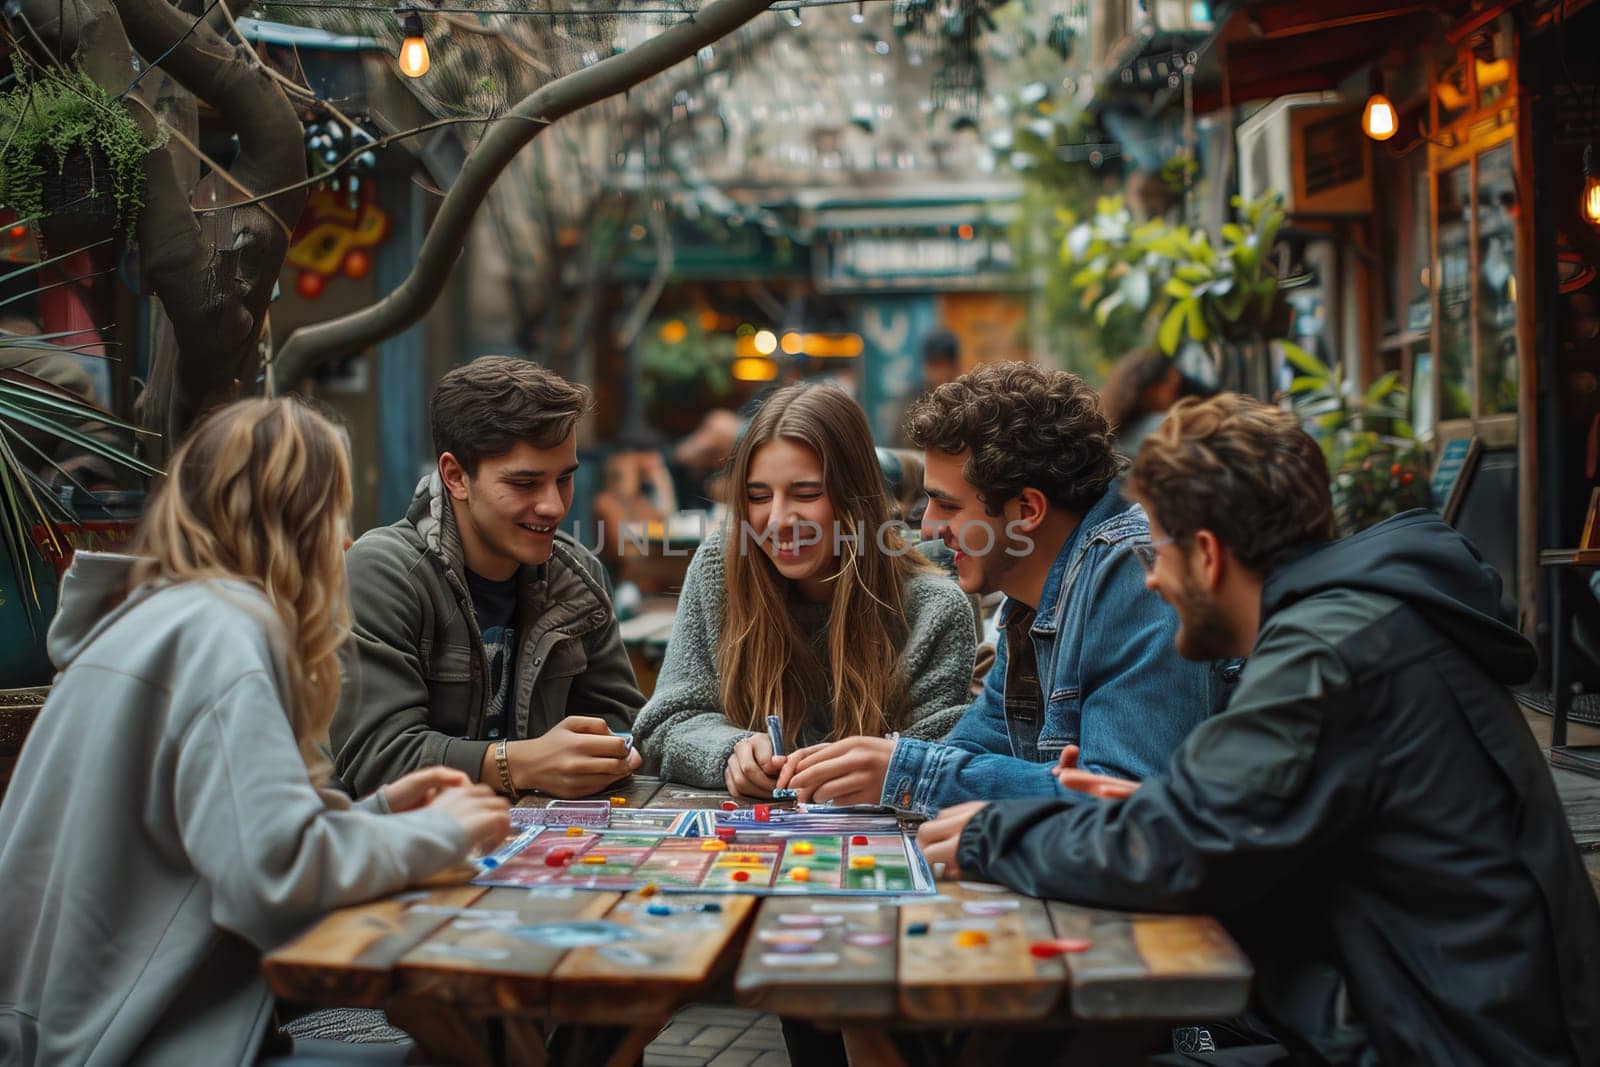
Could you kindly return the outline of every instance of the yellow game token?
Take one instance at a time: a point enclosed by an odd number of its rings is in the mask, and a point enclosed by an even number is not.
[[[702,841],[700,846],[701,850],[710,852],[719,851],[724,851],[727,847],[726,843],[718,839],[707,839]]]
[[[627,802],[627,798],[623,796],[613,796],[608,799],[612,806],[625,806]]]
[[[606,862],[606,857],[603,855],[587,854],[581,857],[580,862],[586,864],[602,864]]]
[[[860,855],[858,856],[852,856],[850,860],[850,867],[853,869],[871,869],[875,867],[875,858],[870,855]]]
[[[804,882],[809,881],[810,876],[810,872],[809,868],[801,866],[792,868],[789,873],[790,878],[795,881]]]
[[[791,850],[796,854],[801,855],[810,855],[814,853],[815,847],[811,842],[802,840],[794,843]]]
[[[973,947],[985,945],[989,942],[988,934],[980,930],[963,930],[958,932],[956,939],[958,946],[965,947]]]
[[[584,830],[580,827],[573,826],[567,827],[564,832],[566,836],[583,836]]]
[[[659,887],[652,882],[641,887],[638,891],[638,895],[645,898],[652,897],[658,894],[660,891]]]

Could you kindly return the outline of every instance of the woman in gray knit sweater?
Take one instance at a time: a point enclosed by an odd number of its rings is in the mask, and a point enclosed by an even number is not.
[[[634,722],[635,741],[664,778],[750,797],[769,797],[782,764],[765,729],[769,715],[779,716],[784,750],[849,736],[900,732],[933,740],[945,735],[966,708],[976,639],[969,603],[955,583],[916,554],[889,516],[889,504],[864,412],[838,388],[800,384],[778,391],[759,409],[729,464],[730,517],[722,533],[706,540],[688,569],[667,653],[653,696]]]

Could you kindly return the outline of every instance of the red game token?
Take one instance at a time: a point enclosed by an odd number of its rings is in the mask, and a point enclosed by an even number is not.
[[[734,801],[729,800],[721,802],[721,809],[728,811],[737,810],[738,804]]]
[[[748,871],[742,870],[737,870],[731,873],[731,880],[738,882],[745,882],[749,880],[750,876]]]
[[[716,837],[725,841],[731,841],[736,837],[737,831],[735,827],[716,827],[715,833]]]
[[[1030,946],[1030,954],[1037,958],[1046,959],[1053,958],[1065,953],[1085,951],[1092,946],[1092,940],[1077,938],[1061,938],[1051,940],[1036,942]]]
[[[850,844],[853,846],[865,846],[869,843],[867,837],[863,835],[854,835],[851,839]]]
[[[546,866],[555,867],[564,866],[571,861],[573,854],[572,849],[558,848],[552,850],[546,854],[544,861]]]
[[[770,820],[770,810],[768,805],[759,804],[754,806],[753,811],[755,820],[765,822]]]

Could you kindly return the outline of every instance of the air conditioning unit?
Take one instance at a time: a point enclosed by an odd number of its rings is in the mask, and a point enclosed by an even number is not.
[[[1371,144],[1360,126],[1360,110],[1331,93],[1308,93],[1280,97],[1238,126],[1237,143],[1240,194],[1249,201],[1272,189],[1282,194],[1287,213],[1303,216],[1364,215],[1373,211]]]

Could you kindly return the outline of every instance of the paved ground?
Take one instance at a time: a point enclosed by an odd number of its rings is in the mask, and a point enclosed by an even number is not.
[[[732,1007],[691,1005],[680,1012],[645,1051],[644,1067],[789,1067],[777,1017]]]

